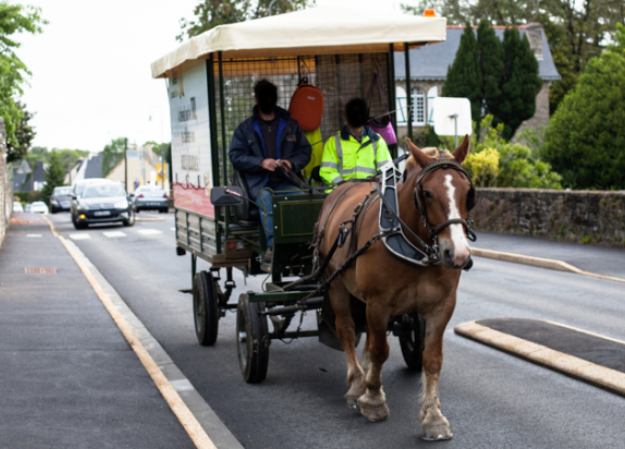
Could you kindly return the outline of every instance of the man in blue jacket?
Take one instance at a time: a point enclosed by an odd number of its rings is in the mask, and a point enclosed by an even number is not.
[[[311,146],[296,120],[291,119],[289,112],[277,106],[277,89],[275,85],[264,79],[256,84],[254,88],[256,105],[253,110],[253,116],[241,123],[234,133],[229,152],[229,156],[235,169],[244,175],[250,197],[259,205],[268,247],[264,259],[266,263],[271,263],[273,236],[272,192],[298,189],[284,174],[285,169],[298,173],[307,165],[311,157]],[[263,190],[267,186],[271,191]]]

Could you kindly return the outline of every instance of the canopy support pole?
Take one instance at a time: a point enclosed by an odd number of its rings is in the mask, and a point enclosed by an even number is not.
[[[396,103],[396,86],[395,81],[394,58],[394,44],[390,44],[389,54],[387,58],[387,72],[388,94],[389,107],[391,111],[391,122],[395,132],[396,137],[397,135]],[[393,159],[398,158],[398,145],[394,144],[389,147]]]
[[[407,42],[404,45],[405,66],[406,78],[405,82],[406,84],[406,96],[407,136],[412,140],[413,136],[412,123],[413,117],[412,100],[410,66],[410,61],[409,46]]]
[[[224,88],[223,67],[222,54],[221,50],[218,54],[219,86],[220,96],[220,118],[221,125],[222,155],[223,177],[223,186],[227,185],[227,155],[226,130],[225,107]],[[225,235],[227,238],[229,227],[229,215],[228,211],[224,211]],[[221,242],[217,241],[218,247]]]

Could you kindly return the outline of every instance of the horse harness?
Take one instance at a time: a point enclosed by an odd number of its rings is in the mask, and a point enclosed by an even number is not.
[[[324,261],[312,274],[285,286],[284,290],[290,290],[305,281],[318,278],[325,271],[337,248],[342,247],[351,231],[351,254],[340,267],[315,290],[297,303],[301,304],[326,288],[377,240],[381,240],[388,251],[397,258],[421,267],[440,264],[442,260],[437,235],[443,230],[453,224],[462,224],[470,241],[476,241],[476,236],[468,222],[462,219],[450,219],[433,228],[427,217],[422,182],[426,175],[439,169],[453,169],[461,172],[471,184],[467,199],[467,210],[470,211],[476,204],[476,190],[470,176],[455,159],[445,158],[443,151],[439,150],[441,156],[425,166],[419,173],[413,194],[415,207],[420,213],[432,244],[428,244],[409,228],[399,216],[396,170],[393,162],[389,161],[379,169],[378,179],[374,178],[361,179],[343,191],[331,207],[323,227],[316,232],[314,259],[316,265],[318,258],[318,248],[325,231],[326,226],[336,206],[349,190],[361,182],[380,182],[355,208],[352,218],[341,223],[339,233]],[[376,192],[380,199],[379,226],[380,231],[362,246],[356,250],[359,218],[371,205]],[[404,229],[418,244],[413,244],[406,236]],[[465,270],[470,269],[470,264]]]

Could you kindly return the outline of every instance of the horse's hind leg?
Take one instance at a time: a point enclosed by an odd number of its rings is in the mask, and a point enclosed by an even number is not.
[[[422,429],[422,438],[429,441],[450,439],[454,436],[451,431],[449,422],[442,413],[438,394],[439,390],[438,383],[443,360],[442,346],[443,342],[443,333],[451,314],[440,313],[426,318],[427,330],[423,355],[423,369],[424,375],[422,378],[424,382],[423,389],[423,406],[419,416]]]
[[[347,375],[347,381],[350,387],[348,391],[344,396],[347,402],[348,408],[357,408],[356,400],[365,392],[364,379],[364,373],[358,361],[355,345],[356,341],[355,328],[355,324],[351,316],[350,303],[350,294],[341,283],[338,279],[329,291],[331,303],[336,316],[335,324],[338,337],[343,347],[345,354],[348,368]]]
[[[367,308],[367,324],[368,328],[365,352],[363,355],[363,362],[368,366],[365,379],[366,391],[358,400],[358,405],[363,416],[372,421],[378,421],[386,419],[390,413],[387,405],[385,395],[382,388],[381,372],[383,365],[388,358],[389,352],[389,347],[386,335],[388,327],[388,312],[385,307],[377,305],[374,301],[368,299]]]

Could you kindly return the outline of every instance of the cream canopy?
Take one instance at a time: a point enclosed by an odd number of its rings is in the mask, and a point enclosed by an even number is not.
[[[189,40],[172,52],[152,63],[152,77],[157,78],[166,76],[168,72],[194,60],[205,59],[212,53],[221,51],[224,58],[269,57],[353,53],[387,52],[391,43],[396,50],[403,50],[405,42],[412,46],[444,41],[446,37],[446,18],[428,18],[404,14],[388,9],[363,7],[351,8],[330,6],[308,9],[234,24],[219,26]]]

